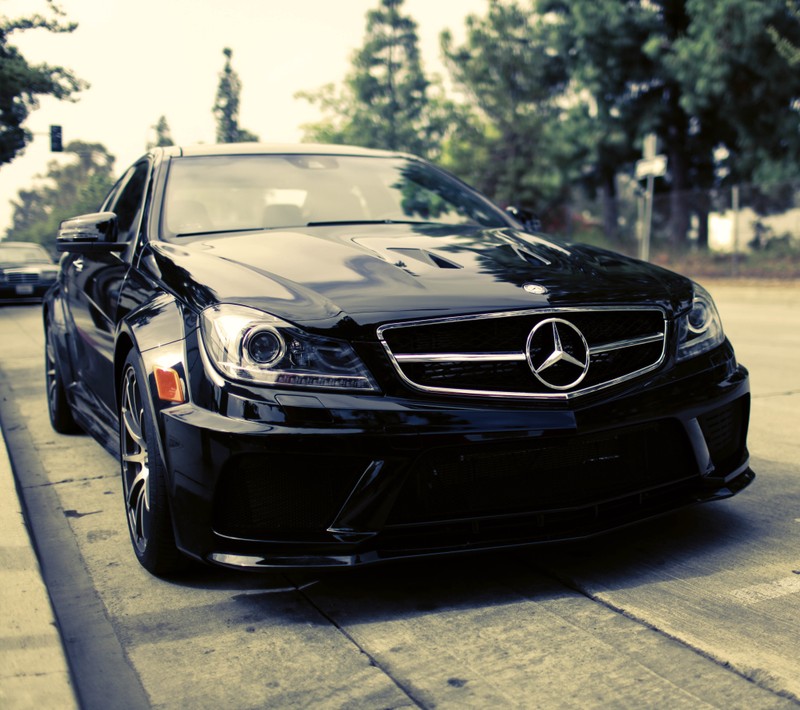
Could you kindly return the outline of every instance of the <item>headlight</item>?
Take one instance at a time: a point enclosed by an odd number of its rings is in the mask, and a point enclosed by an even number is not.
[[[201,325],[204,346],[211,361],[222,374],[232,379],[246,382],[289,387],[377,391],[377,387],[371,375],[348,343],[307,333],[293,325],[259,310],[242,306],[222,304],[205,309],[202,314]]]
[[[679,343],[677,358],[680,361],[700,354],[716,347],[724,341],[724,335],[720,318],[713,300],[707,291],[698,284],[694,284],[694,295],[691,310],[679,319],[678,325]]]

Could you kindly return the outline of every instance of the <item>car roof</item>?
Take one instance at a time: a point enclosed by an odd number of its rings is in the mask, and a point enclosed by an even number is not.
[[[289,144],[267,143],[227,143],[223,144],[201,144],[186,146],[171,146],[164,149],[166,155],[174,157],[183,156],[187,157],[225,155],[325,155],[387,157],[394,157],[405,155],[404,153],[371,149],[355,146],[305,143]]]

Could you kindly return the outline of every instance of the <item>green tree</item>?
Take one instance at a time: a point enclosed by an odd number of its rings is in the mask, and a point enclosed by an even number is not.
[[[558,20],[554,22],[557,51],[566,60],[570,78],[571,108],[564,116],[566,123],[564,131],[571,134],[572,155],[583,165],[579,177],[573,179],[591,194],[599,192],[602,198],[604,231],[611,238],[616,237],[619,223],[617,204],[617,174],[641,156],[640,138],[648,129],[646,110],[647,102],[641,100],[643,87],[647,87],[653,76],[653,65],[641,50],[656,25],[654,15],[639,3],[608,0],[565,2],[561,0],[542,0],[538,8]]]
[[[175,145],[171,135],[171,131],[166,118],[163,114],[158,120],[156,124],[151,127],[155,133],[155,142],[148,142],[147,147],[148,150],[154,147],[165,147]]]
[[[38,97],[48,95],[63,100],[72,100],[75,93],[88,88],[88,84],[64,68],[47,64],[29,64],[15,46],[9,44],[9,38],[15,32],[37,29],[43,29],[56,33],[70,33],[76,29],[77,24],[62,21],[64,14],[52,0],[47,0],[51,17],[35,14],[29,17],[11,19],[0,15],[0,165],[11,161],[32,139],[31,133],[22,126],[30,113],[38,107]]]
[[[718,0],[714,4],[698,0],[684,0],[690,23],[685,32],[667,50],[653,50],[654,54],[663,52],[663,63],[681,86],[681,108],[703,127],[703,121],[710,121],[723,140],[728,153],[725,168],[731,180],[766,183],[800,178],[800,115],[797,110],[800,99],[800,75],[781,53],[769,33],[768,27],[780,27],[786,46],[800,44],[800,21],[796,8],[782,0]]]
[[[800,45],[791,41],[781,33],[781,31],[773,25],[770,25],[768,30],[780,54],[795,68],[800,65]],[[788,12],[795,22],[800,22],[800,2],[797,0],[786,0],[786,4]]]
[[[707,190],[727,175],[729,180],[764,180],[767,174],[784,177],[798,166],[798,76],[778,53],[767,29],[771,25],[786,28],[793,38],[798,34],[784,0],[631,0],[539,0],[539,10],[560,18],[561,53],[569,59],[574,94],[596,120],[591,135],[596,136],[589,173],[610,197],[615,174],[631,170],[644,134],[653,131],[658,135],[669,162],[670,233],[673,244],[685,243],[692,213],[698,214],[701,238],[705,235],[708,207],[703,201],[692,203],[690,190]],[[720,165],[717,155],[730,155],[726,165]]]
[[[442,139],[451,125],[451,103],[445,98],[441,85],[428,79],[423,71],[415,21],[401,13],[403,0],[380,0],[379,7],[367,13],[364,45],[354,54],[352,69],[341,88],[330,83],[315,92],[300,92],[298,96],[319,107],[323,115],[322,121],[305,126],[305,139],[318,142],[343,143],[390,150],[399,150],[434,158],[438,155]]]
[[[460,119],[464,131],[455,131],[446,149],[450,167],[501,203],[514,203],[544,211],[559,201],[565,188],[553,143],[559,140],[558,121],[565,108],[558,103],[566,87],[567,76],[563,59],[554,46],[551,24],[546,19],[516,2],[490,1],[486,16],[468,15],[466,40],[462,46],[455,46],[450,32],[444,32],[441,37],[442,49],[453,81],[469,98],[470,104],[464,108]],[[463,143],[465,134],[481,160],[470,159],[471,149]]]
[[[60,222],[72,216],[97,211],[113,184],[113,164],[115,159],[102,144],[74,141],[65,146],[65,155],[72,154],[75,158],[67,163],[54,160],[49,163],[47,173],[37,178],[37,184],[29,190],[20,190],[17,199],[12,201],[13,210],[11,226],[6,231],[6,239],[36,242],[54,250],[56,235]]]
[[[605,232],[610,238],[616,235],[618,222],[616,195],[617,176],[621,172],[632,172],[633,162],[641,156],[642,138],[648,133],[657,131],[668,154],[675,203],[671,215],[675,232],[684,237],[690,223],[685,193],[689,185],[689,156],[706,158],[709,151],[689,147],[690,118],[681,107],[681,88],[656,54],[655,49],[669,47],[686,29],[688,22],[681,0],[634,0],[630,2],[615,0],[540,0],[538,9],[558,17],[559,50],[568,61],[573,93],[582,110],[573,112],[570,118],[585,124],[584,144],[588,148],[584,184],[602,194]]]
[[[239,126],[239,109],[242,84],[237,72],[232,67],[232,50],[224,47],[225,64],[222,71],[219,75],[219,82],[213,112],[215,118],[217,122],[216,137],[217,143],[230,143],[258,141],[259,137],[255,134]]]

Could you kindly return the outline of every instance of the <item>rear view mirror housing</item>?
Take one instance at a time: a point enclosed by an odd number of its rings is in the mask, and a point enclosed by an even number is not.
[[[118,251],[124,251],[127,247],[127,242],[117,242],[118,231],[117,216],[114,212],[101,212],[82,215],[63,221],[60,226],[57,237],[57,251],[62,252],[87,253],[106,253]]]

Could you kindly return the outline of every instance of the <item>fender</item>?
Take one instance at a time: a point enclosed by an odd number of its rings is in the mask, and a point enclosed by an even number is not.
[[[159,399],[153,372],[155,367],[173,368],[178,374],[187,397],[188,393],[185,341],[186,333],[196,327],[196,319],[190,314],[185,315],[174,296],[162,293],[129,313],[118,324],[114,360],[114,368],[116,387],[116,405],[118,410],[120,399],[120,386],[123,365],[129,352],[134,349],[139,353],[147,380],[149,396],[146,403],[159,429],[159,446],[164,460],[162,411],[167,408],[177,406],[175,402],[165,402]]]

